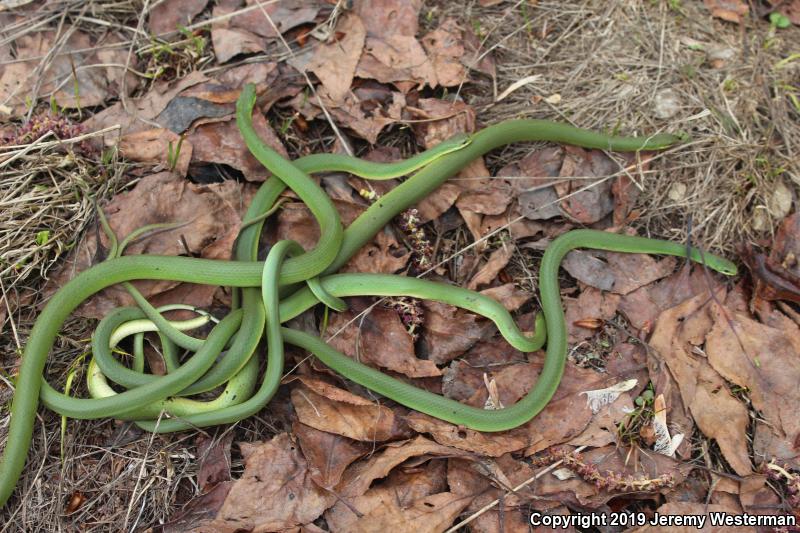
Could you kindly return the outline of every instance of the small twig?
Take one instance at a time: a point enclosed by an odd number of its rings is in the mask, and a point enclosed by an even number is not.
[[[454,533],[471,522],[487,512],[499,504],[502,498],[497,498],[465,519],[448,529],[445,533]],[[544,475],[550,472],[562,464],[564,460],[560,459],[541,470],[525,481],[521,483],[508,492],[517,492],[526,487]],[[578,453],[584,450],[588,446],[581,446],[575,449],[573,453]]]

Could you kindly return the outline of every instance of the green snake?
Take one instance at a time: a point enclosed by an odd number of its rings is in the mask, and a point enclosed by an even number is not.
[[[660,150],[676,143],[679,137],[663,134],[645,138],[610,136],[548,121],[515,119],[490,126],[472,135],[457,136],[410,159],[396,163],[380,164],[332,154],[311,155],[289,162],[263,143],[252,127],[252,113],[256,98],[254,85],[247,84],[237,102],[237,124],[248,149],[273,175],[260,187],[245,215],[232,261],[142,255],[120,257],[124,244],[104,261],[79,274],[55,293],[37,318],[26,345],[16,380],[8,435],[0,469],[0,506],[6,504],[26,463],[39,398],[49,408],[65,416],[87,419],[112,417],[129,420],[150,431],[165,432],[235,422],[262,410],[277,390],[283,370],[284,342],[310,351],[325,364],[347,378],[405,406],[452,423],[487,432],[508,430],[527,422],[546,406],[560,383],[566,361],[567,334],[558,285],[558,268],[566,252],[579,247],[623,252],[663,254],[685,257],[727,275],[736,275],[736,265],[725,259],[681,244],[591,230],[573,230],[557,238],[548,247],[541,262],[539,284],[542,309],[534,333],[520,331],[506,308],[486,296],[444,283],[396,275],[335,273],[397,214],[419,201],[473,160],[494,148],[521,141],[548,141],[616,151]],[[495,410],[478,409],[420,389],[346,357],[315,336],[282,325],[320,302],[340,311],[347,305],[342,298],[359,295],[416,297],[455,305],[490,319],[511,346],[528,353],[546,344],[544,365],[534,388],[513,406]],[[79,303],[113,284],[145,279],[164,280],[239,288],[232,312],[217,322],[204,340],[183,333],[211,321],[206,313],[185,322],[172,322],[160,315],[170,308],[155,309],[130,286],[138,307],[116,309],[100,322],[92,339],[92,358],[86,370],[90,399],[69,397],[53,388],[43,376],[46,360],[62,325]],[[264,262],[255,261],[260,234],[267,215],[277,210],[280,195],[288,186],[308,206],[322,230],[318,245],[306,253],[293,241],[280,241],[273,246]],[[345,230],[331,200],[309,175],[329,171],[347,172],[370,180],[411,176],[377,200]],[[159,331],[167,373],[161,376],[144,373],[143,332]],[[124,337],[133,335],[134,357],[130,367],[115,358],[113,349]],[[267,357],[264,373],[258,386],[259,342],[265,336]],[[225,385],[215,399],[203,400],[190,397]],[[180,348],[188,348],[193,354],[180,362]],[[111,387],[112,380],[123,392]]]

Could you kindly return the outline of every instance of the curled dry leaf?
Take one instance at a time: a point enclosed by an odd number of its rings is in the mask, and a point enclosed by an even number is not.
[[[564,148],[566,153],[559,172],[561,178],[577,178],[569,180],[559,180],[555,185],[555,189],[561,199],[560,206],[568,216],[577,221],[586,224],[598,222],[615,210],[613,184],[622,177],[612,177],[635,161],[635,156],[630,154],[620,154],[616,156],[619,160],[613,159],[600,150],[588,150],[581,148],[568,146]],[[595,182],[590,179],[597,176]]]
[[[245,470],[241,478],[234,483],[212,526],[229,527],[234,526],[245,530],[257,532],[278,531],[286,528],[311,522],[321,515],[336,499],[334,495],[318,487],[313,481],[306,461],[297,444],[285,433],[281,433],[266,443],[240,443],[245,462]]]
[[[376,234],[373,241],[360,249],[340,271],[345,272],[395,273],[403,269],[407,265],[411,255],[407,248],[399,243],[393,231],[389,228],[385,228]]]
[[[510,312],[516,311],[532,298],[532,294],[524,290],[518,289],[514,283],[508,283],[480,291],[482,295],[488,296],[500,303]]]
[[[742,257],[750,270],[755,284],[755,298],[770,300],[786,300],[796,302],[800,302],[800,252],[800,214],[796,213],[784,219],[779,228],[771,247],[768,255],[756,251],[751,247],[745,247]]]
[[[401,422],[393,410],[378,404],[329,385],[320,390],[313,390],[306,385],[299,385],[292,390],[291,401],[300,422],[318,430],[344,436],[358,441],[369,442],[384,441],[400,437],[405,434]],[[309,378],[303,378],[303,384],[309,383]]]
[[[441,372],[432,361],[419,359],[415,355],[413,339],[404,326],[397,311],[378,305],[357,318],[369,306],[365,300],[350,299],[351,308],[347,311],[333,314],[329,322],[328,331],[338,333],[327,341],[330,345],[353,359],[387,369],[413,378],[441,376]]]
[[[436,72],[423,47],[413,35],[391,34],[380,36],[369,36],[366,40],[363,54],[358,62],[355,74],[360,78],[377,80],[381,83],[392,83],[403,93],[427,85],[435,86],[437,82]]]
[[[352,497],[364,494],[370,487],[375,480],[386,477],[396,467],[413,457],[472,457],[469,453],[441,445],[420,435],[412,439],[386,444],[381,452],[372,454],[367,458],[352,465],[347,469],[337,489],[339,494],[343,497]]]
[[[380,524],[380,530],[405,531],[441,531],[451,523],[472,498],[444,491],[444,464],[439,461],[433,461],[423,469],[416,468],[412,471],[399,472],[394,468],[413,457],[419,457],[421,462],[430,457],[468,456],[465,452],[442,446],[419,435],[412,440],[389,444],[380,452],[349,467],[336,491],[343,498],[324,515],[332,531],[376,531],[374,524]],[[374,481],[389,476],[379,487],[370,488]]]
[[[574,344],[593,337],[597,329],[601,328],[605,321],[614,317],[619,306],[620,296],[598,290],[590,286],[581,291],[578,298],[563,298],[566,320],[570,343]]]
[[[326,513],[326,520],[332,532],[367,532],[392,531],[413,533],[422,532],[436,533],[446,530],[472,499],[446,491],[444,486],[444,470],[445,462],[441,460],[432,460],[428,468],[407,473],[394,471],[380,486],[371,489],[362,495],[351,499],[349,507],[339,503]]]
[[[466,288],[474,290],[483,285],[489,284],[496,279],[501,270],[505,268],[513,255],[515,250],[513,246],[505,243],[492,252],[487,262],[472,278]]]
[[[433,31],[423,37],[422,42],[435,75],[435,82],[429,85],[434,88],[438,85],[445,87],[457,86],[467,81],[467,70],[461,62],[466,53],[462,31],[457,22],[451,18],[447,18]]]
[[[623,296],[621,300],[619,309],[631,323],[633,327],[646,333],[652,331],[659,313],[663,310],[670,308],[695,295],[717,289],[721,285],[718,278],[707,276],[702,268],[687,263],[682,269],[670,276],[658,282],[643,286]]]

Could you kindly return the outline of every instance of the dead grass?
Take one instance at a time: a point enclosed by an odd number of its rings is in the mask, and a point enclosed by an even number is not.
[[[422,9],[422,28],[433,28],[447,16],[473,28],[483,41],[482,51],[494,53],[499,71],[495,82],[474,72],[474,81],[459,88],[458,95],[476,108],[482,124],[520,117],[563,119],[582,127],[626,133],[687,131],[693,140],[658,159],[650,172],[635,176],[643,192],[639,200],[640,218],[633,223],[645,234],[685,241],[691,220],[692,239],[712,249],[733,252],[740,243],[769,235],[782,215],[776,194],[782,183],[794,198],[800,179],[800,111],[798,107],[800,61],[780,63],[798,50],[800,28],[772,31],[764,21],[748,21],[744,28],[712,20],[698,1],[648,2],[621,0],[613,2],[591,1],[505,2],[485,9],[474,2],[431,2]],[[165,437],[142,434],[116,422],[68,422],[63,461],[60,456],[59,417],[43,410],[32,447],[34,459],[21,480],[15,498],[0,513],[1,531],[81,530],[86,531],[133,530],[165,521],[179,503],[195,493],[192,481],[196,466],[192,433]],[[5,167],[0,185],[0,276],[3,367],[6,375],[12,372],[18,351],[33,322],[33,310],[49,270],[89,226],[93,218],[92,198],[106,198],[121,186],[119,164],[108,165],[49,145],[33,147]],[[136,1],[77,2],[38,12],[27,24],[4,28],[7,43],[35,26],[74,22],[84,31],[99,33],[110,27],[127,28],[127,37],[140,36],[124,44],[134,54],[149,54],[158,46],[140,33],[144,3]],[[64,376],[72,361],[85,352],[89,330],[83,321],[70,322],[49,365],[49,375]],[[243,422],[237,431],[242,440],[256,440],[283,428],[283,421],[256,418]],[[488,158],[492,171],[526,152],[528,147],[510,147]],[[654,111],[669,89],[677,96],[677,112],[669,118],[659,118]],[[699,439],[697,456],[711,469],[725,469],[705,439]],[[87,498],[76,514],[64,517],[64,495]],[[194,65],[208,65],[207,56],[199,52],[197,62],[189,65],[184,54],[172,75],[179,76]],[[410,149],[407,134],[389,134],[381,139]],[[7,403],[11,388],[0,380],[0,402]],[[163,36],[172,43],[185,39],[190,60],[192,42],[179,35]],[[286,50],[277,43],[272,58],[285,60]],[[0,420],[0,442],[4,439],[9,419]],[[459,236],[458,252],[468,246],[467,234]],[[61,479],[57,491],[42,479]],[[329,133],[314,145],[328,144],[334,137]],[[514,87],[501,101],[497,96]]]
[[[732,253],[740,243],[769,235],[786,212],[777,206],[776,191],[783,185],[789,193],[800,183],[800,110],[797,106],[800,61],[781,62],[800,49],[800,28],[773,31],[766,22],[749,20],[744,28],[712,19],[699,2],[652,2],[541,2],[531,7],[527,2],[505,3],[489,8],[455,6],[445,1],[432,6],[424,20],[431,28],[448,15],[474,28],[497,58],[498,72],[496,87],[485,77],[462,87],[461,96],[476,108],[483,124],[518,117],[564,119],[578,126],[627,134],[683,131],[691,134],[691,143],[676,148],[654,165],[656,172],[639,177],[641,218],[633,224],[648,235],[685,241],[690,217],[692,240],[714,250]],[[655,108],[667,98],[669,90],[678,98],[674,116],[659,119]],[[495,169],[518,156],[523,149],[511,147],[494,160]],[[531,80],[497,103],[496,96],[524,78]]]

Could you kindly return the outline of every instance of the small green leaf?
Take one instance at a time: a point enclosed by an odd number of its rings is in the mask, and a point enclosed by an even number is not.
[[[770,23],[774,26],[778,28],[783,29],[787,28],[791,26],[791,22],[789,18],[783,14],[778,12],[772,12],[769,17]]]
[[[43,231],[39,231],[36,235],[36,241],[37,245],[42,246],[46,244],[49,240],[50,235],[50,231],[48,230],[41,230]]]

